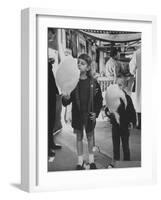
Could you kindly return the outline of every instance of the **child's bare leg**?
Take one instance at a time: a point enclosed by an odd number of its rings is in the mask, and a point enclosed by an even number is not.
[[[93,154],[93,152],[94,140],[93,142],[94,138],[92,134],[91,136],[89,136],[87,137],[88,143],[88,150],[89,154]]]
[[[81,165],[83,164],[83,134],[77,134],[76,140],[76,144],[78,157],[78,164]]]
[[[90,169],[97,169],[97,168],[94,162],[94,155],[93,151],[94,141],[94,131],[93,133],[87,136],[88,144],[89,159]]]

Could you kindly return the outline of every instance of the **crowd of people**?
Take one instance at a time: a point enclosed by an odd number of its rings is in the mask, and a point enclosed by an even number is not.
[[[94,138],[95,132],[96,120],[99,115],[101,110],[103,107],[103,101],[102,92],[100,86],[97,81],[93,76],[91,72],[91,63],[92,61],[89,55],[85,54],[81,54],[78,58],[77,66],[80,72],[80,75],[78,83],[74,90],[69,94],[61,94],[62,105],[66,107],[67,105],[72,104],[72,110],[71,108],[72,117],[72,121],[71,125],[76,136],[76,146],[78,161],[76,165],[76,170],[84,170],[83,142],[84,130],[87,138],[88,146],[88,161],[90,165],[90,169],[97,169],[95,162],[93,149],[94,145]],[[120,160],[120,141],[122,142],[123,152],[123,159],[126,161],[130,161],[130,148],[129,144],[130,130],[137,125],[140,129],[141,125],[140,115],[141,111],[136,109],[132,99],[131,94],[129,90],[136,90],[137,78],[135,77],[138,71],[138,67],[136,59],[132,58],[129,65],[130,77],[133,78],[131,83],[127,77],[120,70],[120,63],[117,59],[118,55],[118,52],[116,48],[111,48],[110,58],[106,64],[106,75],[113,79],[113,84],[118,87],[122,96],[124,96],[124,98],[119,97],[119,102],[114,113],[111,108],[106,104],[104,111],[107,117],[109,118],[112,125],[112,133],[113,155],[113,160],[108,166],[109,169],[115,167],[115,161]],[[61,149],[61,145],[55,144],[53,131],[54,129],[54,124],[56,120],[56,96],[59,95],[59,91],[55,82],[55,78],[52,69],[54,61],[50,57],[48,60],[48,157],[50,162],[55,155],[55,150]],[[130,83],[130,89],[128,87],[128,80]],[[116,112],[119,117],[115,115],[115,111]],[[138,115],[135,115],[137,111]]]

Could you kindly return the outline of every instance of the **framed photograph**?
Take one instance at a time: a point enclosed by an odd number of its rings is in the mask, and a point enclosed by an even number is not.
[[[81,189],[105,187],[123,185],[154,184],[156,180],[156,164],[155,134],[153,126],[155,119],[152,108],[152,95],[155,79],[152,75],[152,70],[155,70],[156,50],[156,16],[143,16],[80,11],[57,10],[30,8],[22,10],[21,17],[21,63],[22,67],[21,74],[21,156],[21,183],[22,189],[29,192],[42,191],[51,191],[69,189]]]

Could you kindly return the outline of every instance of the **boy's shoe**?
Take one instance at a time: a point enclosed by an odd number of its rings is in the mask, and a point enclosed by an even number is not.
[[[48,160],[48,162],[53,162],[55,158],[55,156],[51,157],[49,157]]]
[[[110,169],[116,167],[112,164],[109,164],[107,167],[107,169]]]
[[[112,162],[107,165],[107,169],[115,168],[117,160],[118,162],[119,160],[120,159],[116,160],[112,160]]]
[[[77,170],[84,170],[85,169],[84,166],[84,161],[82,165],[77,164],[76,169]]]
[[[48,153],[48,160],[49,162],[53,162],[55,158],[55,152],[51,152],[53,151],[51,149]]]
[[[94,163],[90,163],[90,169],[97,169],[96,164]]]

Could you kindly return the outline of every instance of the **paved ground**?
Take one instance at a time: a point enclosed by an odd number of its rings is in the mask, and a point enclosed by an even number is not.
[[[76,140],[75,136],[72,131],[72,128],[68,125],[63,124],[63,128],[62,132],[58,134],[55,138],[57,143],[61,144],[62,145],[62,149],[56,151],[56,155],[54,161],[48,163],[48,170],[51,171],[62,171],[75,170],[76,165],[77,163],[76,144],[75,140]],[[102,119],[102,117],[100,117],[97,122],[97,124],[95,132],[95,143],[97,148],[95,154],[95,161],[98,169],[105,169],[107,166],[111,161],[112,155],[112,145],[111,130],[111,126],[107,119]],[[141,165],[141,131],[134,128],[131,132],[130,139],[131,161],[129,162],[122,161],[118,162],[116,164],[116,168],[131,167],[140,167]],[[84,151],[87,156],[87,142],[85,137],[84,139]],[[121,160],[122,160],[122,147],[121,149]],[[86,156],[84,158],[88,163],[88,160]],[[86,166],[87,168],[88,170],[88,166]]]

